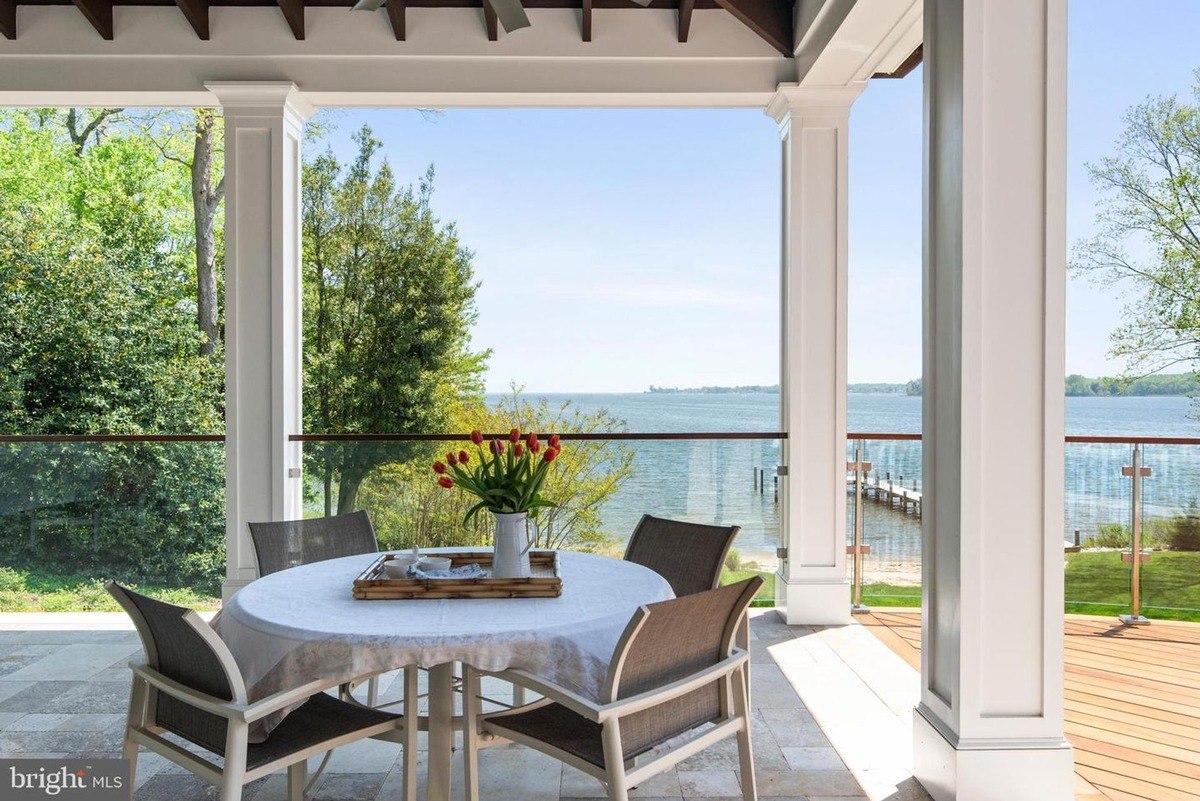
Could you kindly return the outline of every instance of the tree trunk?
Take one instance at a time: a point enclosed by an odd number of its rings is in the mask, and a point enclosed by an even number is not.
[[[364,476],[358,472],[350,473],[343,472],[340,476],[338,484],[339,489],[338,494],[337,514],[342,515],[355,511],[358,492],[363,480]]]
[[[200,351],[201,356],[212,356],[220,337],[218,322],[218,299],[217,294],[215,224],[218,208],[224,193],[224,178],[214,188],[212,178],[216,116],[209,110],[197,110],[193,159],[191,165],[191,174],[196,246],[197,302],[198,325],[202,336]]]
[[[323,484],[324,488],[324,513],[327,518],[332,515],[332,480],[333,478],[331,470],[325,469]]]
[[[98,110],[80,129],[80,116],[76,108],[70,108],[67,112],[65,124],[70,138],[75,147],[76,155],[82,155],[89,139],[94,136],[98,140],[102,131],[102,127],[109,118],[119,113],[124,109],[116,108],[107,108]]]

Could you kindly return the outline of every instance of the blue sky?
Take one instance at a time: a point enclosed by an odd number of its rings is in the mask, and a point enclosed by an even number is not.
[[[432,163],[437,172],[434,206],[443,219],[456,221],[465,244],[473,250],[480,287],[476,344],[494,348],[487,384],[496,391],[515,381],[535,391],[640,391],[652,384],[680,386],[776,383],[778,375],[778,138],[774,122],[757,110],[449,110],[433,119],[405,110],[334,111],[336,129],[327,142],[339,155],[350,156],[350,134],[365,121],[385,143],[384,153],[402,179],[413,179]],[[852,111],[850,139],[850,275],[849,380],[901,382],[920,374],[921,71],[901,81],[872,81]],[[1068,233],[1070,243],[1090,233],[1096,201],[1084,165],[1111,152],[1125,109],[1151,94],[1187,93],[1199,64],[1200,3],[1195,0],[1076,0],[1070,5]],[[1072,278],[1068,288],[1067,372],[1114,374],[1121,366],[1106,359],[1109,332],[1119,323],[1122,302],[1117,293]]]

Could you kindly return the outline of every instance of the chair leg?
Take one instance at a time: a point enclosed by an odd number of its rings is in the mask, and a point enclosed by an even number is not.
[[[737,633],[736,642],[738,647],[748,652],[750,651],[749,628],[750,623],[748,611],[743,614]],[[752,709],[751,696],[750,669],[748,661],[743,671],[745,686],[745,693],[747,701],[747,708]]]
[[[606,778],[605,782],[609,801],[628,801],[628,787],[625,772],[624,757],[619,728],[619,723],[614,718],[603,723],[602,738],[606,770]]]
[[[366,706],[374,708],[378,702],[378,696],[379,676],[372,676],[367,683],[367,699]]]
[[[414,666],[406,666],[403,671],[404,691],[404,730],[402,748],[402,793],[403,801],[417,801],[417,761],[419,722],[418,679],[418,669]]]
[[[478,765],[479,737],[479,714],[481,710],[481,683],[479,673],[469,666],[463,664],[463,746],[465,795],[466,801],[479,801]]]
[[[219,801],[241,801],[246,769],[248,739],[248,725],[243,722],[231,720],[228,724],[226,739],[225,762],[220,785]]]
[[[130,780],[131,786],[136,780],[136,772],[139,750],[137,742],[132,739],[131,734],[134,728],[139,728],[145,725],[145,713],[147,693],[147,683],[135,677],[132,682],[126,729],[122,751],[122,755],[130,764]]]
[[[302,760],[289,766],[287,770],[287,797],[288,801],[304,801],[305,792],[307,780],[307,760]]]
[[[748,702],[749,688],[746,680],[749,672],[747,664],[745,670],[733,671],[735,717],[742,719],[743,727],[737,734],[737,741],[739,757],[740,779],[743,801],[757,801],[756,780],[751,739],[751,719]]]

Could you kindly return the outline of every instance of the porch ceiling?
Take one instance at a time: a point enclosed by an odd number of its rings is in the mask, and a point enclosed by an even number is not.
[[[792,57],[794,50],[793,0],[650,0],[640,3],[629,0],[524,0],[521,5],[531,9],[563,8],[579,10],[581,15],[579,30],[582,41],[591,42],[594,9],[673,9],[677,11],[677,36],[680,43],[688,42],[693,11],[724,9],[785,57]],[[277,7],[296,40],[304,40],[306,35],[305,12],[306,7],[352,7],[354,0],[0,0],[0,34],[10,39],[17,38],[17,6],[74,5],[105,41],[114,39],[113,7],[132,6],[177,6],[200,40],[210,40],[209,10],[213,7]],[[397,41],[407,40],[407,8],[482,8],[482,22],[489,41],[498,41],[501,29],[491,0],[390,0],[385,4],[386,16]]]

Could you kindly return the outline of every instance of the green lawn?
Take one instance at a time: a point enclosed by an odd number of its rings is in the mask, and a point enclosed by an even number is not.
[[[751,606],[774,606],[775,590],[775,574],[770,572],[751,570],[743,570],[731,571],[727,569],[722,573],[721,584],[725,585],[742,581],[756,575],[761,576],[764,580]]]
[[[1065,581],[1067,601],[1065,611],[1071,613],[1113,616],[1129,613],[1130,588],[1130,567],[1121,561],[1119,551],[1068,553]],[[1142,571],[1142,613],[1149,618],[1200,621],[1200,553],[1186,552],[1154,552]],[[863,590],[864,604],[870,607],[919,607],[921,587],[867,583]]]
[[[1142,569],[1142,613],[1149,618],[1200,621],[1200,552],[1154,552]],[[1121,562],[1119,552],[1105,552],[1069,554],[1066,576],[1066,611],[1071,613],[1112,615],[1128,613],[1130,597],[1130,565]]]
[[[0,612],[65,611],[120,611],[98,581],[83,575],[59,574],[0,567]],[[1065,612],[1112,616],[1129,612],[1129,566],[1121,562],[1119,552],[1087,552],[1067,555]],[[1200,621],[1200,553],[1182,552],[1155,552],[1143,569],[1143,614],[1150,618]],[[863,586],[863,603],[869,607],[919,607],[921,587],[869,582]],[[140,590],[177,604],[203,609],[216,609],[220,599],[187,589],[143,584]],[[752,570],[725,571],[721,579],[724,585],[756,575],[763,576],[764,584],[753,603],[757,606],[773,606],[775,594],[775,577],[774,573]]]

